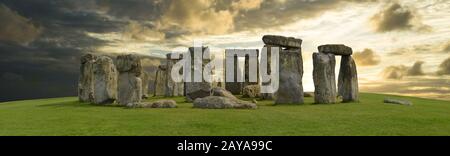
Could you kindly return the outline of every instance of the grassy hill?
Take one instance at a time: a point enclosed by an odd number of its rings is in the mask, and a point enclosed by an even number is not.
[[[173,109],[131,109],[115,106],[101,106],[84,103],[79,103],[75,97],[17,101],[0,103],[0,135],[450,135],[450,101],[442,101],[410,97],[388,96],[413,101],[414,106],[406,106],[381,103],[388,95],[361,93],[361,102],[355,103],[320,105],[313,105],[313,98],[306,98],[306,104],[300,105],[281,105],[273,106],[271,101],[258,101],[259,108],[255,110],[217,110],[193,109],[191,103],[185,103],[182,97],[173,98],[179,103],[179,108]]]

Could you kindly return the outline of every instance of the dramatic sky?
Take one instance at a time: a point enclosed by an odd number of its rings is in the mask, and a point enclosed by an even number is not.
[[[373,0],[189,0],[68,0],[64,1],[46,0],[0,0],[0,101],[18,99],[66,96],[76,95],[76,89],[79,70],[79,57],[84,53],[90,52],[108,55],[116,55],[122,53],[137,53],[150,58],[162,57],[176,47],[186,47],[192,45],[193,40],[201,40],[213,50],[221,51],[225,48],[262,48],[261,37],[266,34],[292,36],[303,40],[303,54],[305,73],[303,79],[305,91],[313,91],[312,74],[312,53],[317,51],[317,45],[333,43],[341,43],[352,47],[357,64],[361,91],[410,95],[444,99],[450,100],[450,0],[401,0],[395,1]],[[146,58],[145,65],[154,66],[161,61]],[[336,71],[340,68],[338,59]]]

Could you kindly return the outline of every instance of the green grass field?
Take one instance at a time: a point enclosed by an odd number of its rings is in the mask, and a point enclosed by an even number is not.
[[[271,136],[288,135],[410,135],[450,135],[450,101],[442,101],[410,97],[388,96],[413,101],[414,106],[406,106],[381,103],[388,95],[361,93],[361,102],[355,103],[320,105],[312,104],[313,98],[306,98],[306,104],[300,105],[279,105],[273,106],[271,101],[258,101],[259,108],[255,110],[216,110],[198,109],[192,108],[192,103],[185,103],[182,97],[173,98],[178,102],[179,108],[173,109],[153,109],[147,108],[131,109],[115,106],[100,106],[77,102],[77,98],[73,97],[8,102],[0,103],[0,135],[117,135],[161,135],[165,136],[180,135],[267,135]]]

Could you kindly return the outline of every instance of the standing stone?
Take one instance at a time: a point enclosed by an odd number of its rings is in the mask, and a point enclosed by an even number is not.
[[[174,65],[181,59],[182,59],[181,57],[178,59],[171,58],[171,54],[167,54],[166,56],[167,62],[166,67],[168,72],[165,73],[165,96],[168,97],[179,96],[183,96],[184,88],[183,82],[174,82],[172,78],[171,77],[171,72]]]
[[[290,49],[285,49],[280,52],[279,73],[279,88],[275,95],[276,99],[275,100],[275,104],[300,104],[304,103],[303,87],[302,83],[303,69],[303,62],[300,48],[294,48]]]
[[[267,48],[267,74],[271,74],[271,51],[272,47],[274,47],[279,48],[279,52],[283,51],[281,50],[283,49],[279,46],[273,45],[264,45],[265,48]],[[275,94],[273,93],[261,93],[261,99],[264,100],[271,100],[275,99]],[[268,82],[262,82],[261,85],[264,86],[270,85],[271,82],[270,81]]]
[[[80,69],[80,74],[78,84],[78,93],[79,101],[82,102],[92,102],[93,100],[94,95],[93,67],[95,62],[96,56],[92,54],[86,54],[81,57],[80,62],[81,62]]]
[[[117,97],[117,71],[112,59],[106,56],[101,56],[96,59],[93,70],[94,76],[94,98],[93,103],[97,104],[112,103]]]
[[[118,86],[118,100],[119,105],[137,104],[141,101],[142,95],[142,81],[140,77],[142,73],[142,69],[141,62],[140,58],[136,55],[130,54],[120,55],[117,58],[117,70],[119,71]]]
[[[148,87],[150,82],[149,83],[150,79],[149,74],[150,73],[143,71],[140,77],[142,81],[142,97],[143,99],[147,99],[149,97],[148,92],[149,92],[148,89],[149,91]]]
[[[358,79],[356,66],[355,62],[351,56],[342,56],[341,61],[339,74],[338,79],[338,95],[342,96],[343,103],[344,102],[349,102],[358,101],[359,99]]]
[[[255,82],[250,82],[250,56],[248,55],[245,56],[244,67],[244,82],[242,88],[242,92],[244,88],[249,85],[258,85],[260,81],[259,78],[259,60],[259,50],[257,49],[255,49],[257,53],[256,54],[256,65],[257,63],[256,69],[256,73],[257,81]]]
[[[210,59],[204,58],[203,57],[204,52],[210,49],[207,47],[190,47],[189,50],[190,55],[191,59],[191,69],[184,69],[186,70],[190,70],[191,76],[191,82],[185,82],[184,84],[185,89],[185,93],[187,101],[193,101],[198,98],[201,98],[206,97],[211,95],[212,84],[204,80],[202,72],[204,66],[210,62]],[[195,48],[199,48],[202,52],[200,57],[202,62],[201,63],[202,65],[199,70],[201,71],[202,82],[194,82],[194,74],[195,76],[194,67],[194,50]]]
[[[225,87],[225,89],[231,92],[232,94],[237,95],[241,94],[243,87],[243,82],[238,82],[237,79],[238,81],[237,73],[241,73],[241,69],[238,66],[238,62],[239,60],[237,56],[232,56],[234,57],[226,57],[226,59],[234,59],[234,69],[225,69],[225,73],[228,72],[234,72],[234,77],[232,81],[228,82],[230,80],[226,80]]]
[[[313,55],[313,77],[315,89],[314,95],[315,103],[336,103],[336,94],[335,71],[335,54],[315,53]]]
[[[153,96],[160,96],[165,95],[165,89],[166,75],[167,69],[166,65],[159,65],[155,76],[154,85]]]

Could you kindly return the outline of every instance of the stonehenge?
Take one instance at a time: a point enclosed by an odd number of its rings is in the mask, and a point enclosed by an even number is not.
[[[172,58],[171,52],[167,54],[165,64],[159,65],[155,73],[148,73],[143,69],[140,56],[133,54],[126,54],[118,55],[115,61],[107,56],[99,56],[92,54],[85,54],[80,59],[80,74],[78,82],[78,97],[80,102],[89,102],[95,104],[101,104],[116,103],[121,106],[145,108],[175,108],[177,104],[173,101],[161,101],[150,103],[141,101],[150,97],[148,91],[149,84],[153,83],[154,88],[153,96],[163,96],[167,97],[184,96],[188,102],[193,102],[195,108],[243,108],[252,109],[257,108],[255,103],[240,100],[234,95],[238,94],[245,98],[259,98],[263,100],[274,100],[274,104],[304,104],[304,97],[313,97],[316,104],[338,103],[340,98],[345,102],[359,102],[359,90],[356,64],[351,55],[353,54],[352,48],[342,44],[328,44],[318,46],[318,52],[312,54],[314,91],[304,93],[302,80],[303,76],[302,39],[272,35],[266,35],[261,38],[268,53],[262,53],[262,58],[267,58],[267,65],[261,64],[259,50],[255,49],[237,49],[225,50],[226,60],[231,60],[235,63],[228,62],[223,73],[228,73],[225,82],[208,82],[203,74],[203,68],[213,60],[204,58],[204,54],[209,54],[209,47],[189,47],[187,53],[183,53],[180,58]],[[264,86],[271,84],[272,78],[267,83],[260,80],[261,70],[265,72],[264,75],[270,75],[277,66],[271,67],[271,58],[278,56],[278,71],[279,76],[278,90],[272,93],[261,93]],[[184,56],[186,63],[191,63],[189,68],[180,68],[179,74],[185,76],[183,82],[176,82],[172,79],[171,74],[174,67]],[[336,60],[335,55],[341,56],[340,66],[337,85],[335,72]],[[244,57],[243,68],[238,67],[240,57]],[[196,56],[193,51],[200,51],[202,56]],[[152,83],[149,74],[155,74]],[[272,57],[274,51],[278,49],[279,53]],[[256,74],[250,71],[256,69]],[[230,78],[234,80],[229,82]]]

